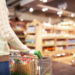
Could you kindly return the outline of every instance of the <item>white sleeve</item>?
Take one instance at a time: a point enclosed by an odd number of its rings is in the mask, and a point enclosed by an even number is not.
[[[5,0],[0,0],[0,21],[1,19],[0,26],[0,30],[1,32],[10,44],[11,45],[15,48],[21,50],[28,51],[26,46],[23,45],[23,44],[16,35],[10,26],[8,16],[8,11]]]

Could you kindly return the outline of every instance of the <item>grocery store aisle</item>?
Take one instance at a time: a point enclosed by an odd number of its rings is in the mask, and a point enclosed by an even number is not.
[[[53,62],[53,75],[75,75],[75,67],[62,63],[54,61]]]

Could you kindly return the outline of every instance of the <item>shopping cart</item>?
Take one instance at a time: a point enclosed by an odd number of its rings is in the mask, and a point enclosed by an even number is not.
[[[38,57],[34,55],[35,56],[27,55],[21,56],[18,54],[19,55],[15,54],[13,55],[11,55],[11,57],[10,62],[12,75],[52,75],[52,62],[50,57],[44,57],[40,59],[36,58]]]

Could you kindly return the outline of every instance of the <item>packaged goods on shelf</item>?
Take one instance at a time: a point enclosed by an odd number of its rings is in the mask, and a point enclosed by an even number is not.
[[[22,24],[20,26],[19,22],[15,22],[12,20],[11,19],[12,24],[10,23],[13,30],[22,42],[23,43],[25,44],[25,40],[24,42],[25,37],[24,33],[25,29],[24,27],[26,26],[22,25],[26,23],[22,22],[21,21]]]
[[[58,38],[63,37],[70,37],[70,35],[68,34],[61,34],[51,33],[49,34],[44,34],[41,36],[50,37],[60,37]]]
[[[26,44],[27,43],[35,44],[35,36],[31,35],[28,35],[25,40]]]
[[[71,40],[69,39],[74,39],[75,38],[75,34],[74,27],[70,26],[56,25],[51,25],[46,23],[45,22],[43,26],[43,23],[40,22],[40,23],[36,21],[34,22],[32,22],[26,27],[29,28],[29,25],[32,24],[34,28],[33,27],[33,31],[35,28],[35,35],[34,33],[35,37],[35,38],[32,36],[29,35],[33,35],[34,34],[27,34],[27,35],[27,39],[31,39],[35,40],[35,45],[34,45],[36,50],[37,47],[39,50],[44,50],[53,51],[57,50],[55,51],[60,50],[60,51],[63,50],[68,50],[69,44],[70,42],[71,44],[74,45],[74,41],[72,42],[69,41]],[[74,47],[70,47],[73,49],[75,49]],[[33,46],[32,43],[31,45]],[[38,27],[37,25],[38,23]],[[29,38],[28,36],[29,36],[30,36]],[[38,44],[38,48],[37,46]]]
[[[57,42],[56,45],[66,45],[66,42]]]
[[[75,39],[70,39],[72,40],[68,40],[68,44],[71,44],[75,43]]]
[[[29,26],[27,30],[28,34],[29,32],[32,33],[30,32],[35,32],[36,30],[34,26],[29,27],[31,26]]]
[[[60,40],[56,42],[57,47],[59,45],[66,45],[67,44],[66,40]]]
[[[44,50],[47,51],[47,50],[50,51],[54,51],[55,49],[55,47],[45,47]]]
[[[16,29],[22,29],[24,27],[20,26],[15,26]]]
[[[49,33],[51,34],[42,34],[43,37],[56,37],[58,35],[54,33]]]
[[[42,34],[47,34],[47,32],[44,28],[42,31]]]
[[[28,43],[35,44],[35,40],[29,39],[25,39],[25,42]]]
[[[53,26],[49,23],[44,22],[43,25],[49,27]]]
[[[27,37],[25,38],[30,39],[35,39],[35,36],[33,35],[27,35]]]
[[[44,41],[44,45],[54,45],[54,41],[53,41],[49,40],[51,41]]]
[[[58,46],[60,47],[56,47],[55,51],[56,49],[56,51],[60,50],[64,50],[66,48],[62,46]]]
[[[61,52],[63,53],[58,53],[58,54],[51,56],[54,58],[62,57],[74,55],[71,53],[65,53]]]
[[[71,45],[69,45],[68,47],[68,51],[69,50],[75,49],[75,46]]]

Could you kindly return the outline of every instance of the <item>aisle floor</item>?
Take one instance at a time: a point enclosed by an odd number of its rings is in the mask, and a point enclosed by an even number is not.
[[[70,65],[58,62],[54,61],[53,62],[53,75],[75,75],[75,67],[74,67]]]

